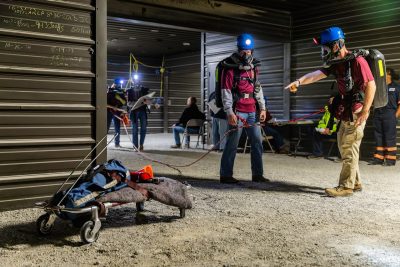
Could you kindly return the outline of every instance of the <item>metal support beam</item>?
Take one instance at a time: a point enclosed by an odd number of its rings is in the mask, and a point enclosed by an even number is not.
[[[291,44],[289,43],[285,43],[283,44],[284,48],[283,50],[284,52],[284,56],[283,61],[284,59],[283,66],[283,82],[284,86],[285,86],[290,83],[291,79]],[[287,120],[291,119],[290,118],[290,94],[289,90],[284,90],[283,88],[283,118]]]
[[[96,21],[95,34],[96,38],[95,53],[96,74],[95,79],[95,102],[96,108],[94,116],[96,131],[95,129],[94,137],[97,143],[107,134],[106,123],[107,120],[106,115],[106,96],[107,74],[107,64],[106,66],[107,58],[107,1],[96,1]],[[102,152],[104,153],[97,158],[96,164],[105,162],[107,159],[107,152]],[[105,147],[106,143],[106,142],[98,146],[95,152],[95,157]]]
[[[207,113],[207,119],[210,119],[209,112],[207,112],[207,108],[206,101],[208,101],[209,92],[209,88],[206,88],[205,83],[205,34],[203,31],[201,34],[201,54],[200,52],[201,58],[201,62],[200,79],[201,85],[200,83],[201,99],[201,109],[206,115]],[[210,142],[209,134],[210,130],[210,123],[207,123],[207,127],[205,129],[206,132],[204,136],[205,140],[203,138],[203,143],[209,144]]]
[[[164,85],[163,92],[164,101],[163,110],[163,129],[164,133],[168,133],[169,121],[169,83],[169,79],[168,75],[164,75],[163,87]]]

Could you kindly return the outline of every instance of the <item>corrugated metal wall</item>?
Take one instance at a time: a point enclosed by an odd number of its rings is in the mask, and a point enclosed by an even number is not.
[[[0,210],[29,205],[36,200],[51,195],[69,173],[92,148],[101,133],[105,133],[97,123],[103,113],[96,113],[96,105],[102,104],[96,97],[96,73],[95,58],[92,51],[96,51],[95,38],[95,27],[96,23],[95,9],[90,0],[61,2],[47,1],[1,1],[0,6],[0,149]],[[105,4],[100,10],[105,13]]]
[[[107,84],[110,86],[113,82],[115,78],[123,79],[125,82],[123,85],[124,88],[126,82],[129,78],[129,54],[125,56],[115,55],[108,55],[107,62],[107,68],[108,72],[107,77]],[[150,88],[150,92],[156,92],[155,96],[160,96],[161,78],[160,74],[156,69],[145,67],[139,64],[138,76],[139,74],[139,83],[145,87]],[[163,107],[156,109],[152,106],[151,111],[148,118],[148,133],[158,133],[163,132]],[[151,58],[146,58],[138,57],[138,60],[148,65],[161,66],[162,58],[157,59]],[[123,136],[125,133],[123,127],[120,132]],[[129,132],[131,131],[131,127],[129,127]]]
[[[398,73],[400,70],[400,17],[398,14],[400,7],[398,1],[346,1],[339,5],[334,4],[307,10],[303,12],[295,12],[293,15],[293,30],[292,55],[291,59],[292,63],[292,68],[291,75],[293,80],[321,66],[320,49],[313,44],[312,37],[316,35],[326,28],[335,25],[342,27],[346,35],[347,46],[349,49],[362,48],[377,48],[385,55],[386,61],[386,66],[394,68]],[[333,77],[328,78],[315,84],[305,86],[298,91],[297,95],[291,96],[291,117],[298,117],[316,110],[323,106],[330,94],[330,88]],[[370,116],[361,148],[362,157],[370,157],[373,152],[374,141],[373,137],[372,116]],[[398,145],[400,145],[400,131],[398,131]],[[400,122],[397,127],[400,129]],[[327,12],[320,12],[324,10]]]
[[[171,125],[178,121],[186,105],[188,97],[193,96],[197,97],[199,109],[201,105],[201,83],[200,85],[201,77],[200,73],[201,71],[201,55],[199,50],[198,52],[188,53],[184,53],[166,57],[166,66],[168,71],[167,84],[167,97],[166,102],[168,105],[167,111],[168,117],[167,119],[168,123],[168,131],[171,132]],[[200,33],[198,42],[200,42]]]
[[[259,79],[262,85],[264,94],[268,99],[268,108],[274,117],[282,119],[284,116],[283,94],[284,64],[284,43],[269,42],[261,39],[255,39],[255,57],[261,60],[262,64],[260,70]],[[214,75],[215,67],[217,63],[237,50],[236,43],[236,36],[231,36],[222,34],[210,33],[205,33],[204,40],[204,90],[205,92],[204,97],[207,101],[209,93],[214,92]]]
[[[189,96],[194,96],[198,98],[199,105],[201,105],[201,89],[200,82],[201,58],[200,51],[196,52],[184,53],[165,57],[165,64],[166,70],[163,87],[163,94],[164,100],[167,105],[162,105],[160,109],[151,109],[149,120],[148,133],[157,133],[164,132],[166,128],[171,132],[171,125],[177,122],[186,105],[186,101]],[[108,83],[110,86],[115,78],[121,78],[127,81],[129,74],[129,60],[126,56],[108,55]],[[156,92],[156,96],[159,96],[160,90],[160,74],[154,69],[139,66],[140,83]],[[140,61],[153,65],[161,65],[162,59],[143,58],[139,58]]]

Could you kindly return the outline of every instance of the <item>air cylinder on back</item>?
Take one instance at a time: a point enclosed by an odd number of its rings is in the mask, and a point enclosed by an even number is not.
[[[388,94],[386,80],[386,69],[384,56],[381,52],[376,49],[369,49],[369,54],[366,59],[370,67],[372,73],[374,77],[376,85],[376,90],[373,105],[375,109],[383,107],[387,105],[388,101]]]

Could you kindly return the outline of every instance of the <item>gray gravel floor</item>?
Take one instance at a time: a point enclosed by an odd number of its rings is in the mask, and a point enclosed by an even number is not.
[[[323,195],[323,188],[336,185],[341,164],[322,159],[311,159],[266,153],[263,158],[265,174],[272,182],[268,184],[255,184],[251,182],[250,156],[241,154],[236,157],[235,176],[243,182],[239,185],[221,185],[218,181],[219,162],[221,154],[213,152],[199,163],[189,168],[182,168],[182,175],[178,177],[177,172],[159,164],[153,164],[156,174],[188,181],[192,186],[190,192],[194,200],[194,208],[187,211],[184,219],[178,218],[178,210],[154,201],[146,202],[145,213],[136,216],[135,205],[130,204],[112,209],[102,227],[98,241],[90,245],[81,245],[78,229],[68,227],[65,222],[56,221],[54,232],[49,237],[37,237],[35,230],[35,221],[42,212],[36,209],[27,209],[0,213],[0,266],[218,266],[400,266],[400,165],[393,167],[370,166],[364,161],[360,165],[365,190],[347,198],[330,198]],[[172,151],[167,148],[171,143],[171,135],[148,136],[145,147],[149,156],[175,164],[187,163],[202,155],[197,150]],[[131,168],[138,168],[150,162],[140,158],[137,153],[126,150],[115,150],[111,144],[107,157],[120,159]],[[126,139],[123,146],[129,146]]]

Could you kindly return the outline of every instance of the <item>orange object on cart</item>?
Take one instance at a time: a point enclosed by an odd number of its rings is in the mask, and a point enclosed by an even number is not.
[[[130,172],[131,178],[131,180],[139,182],[145,182],[150,180],[153,178],[154,178],[153,170],[151,165],[147,165],[141,169],[137,171]]]

